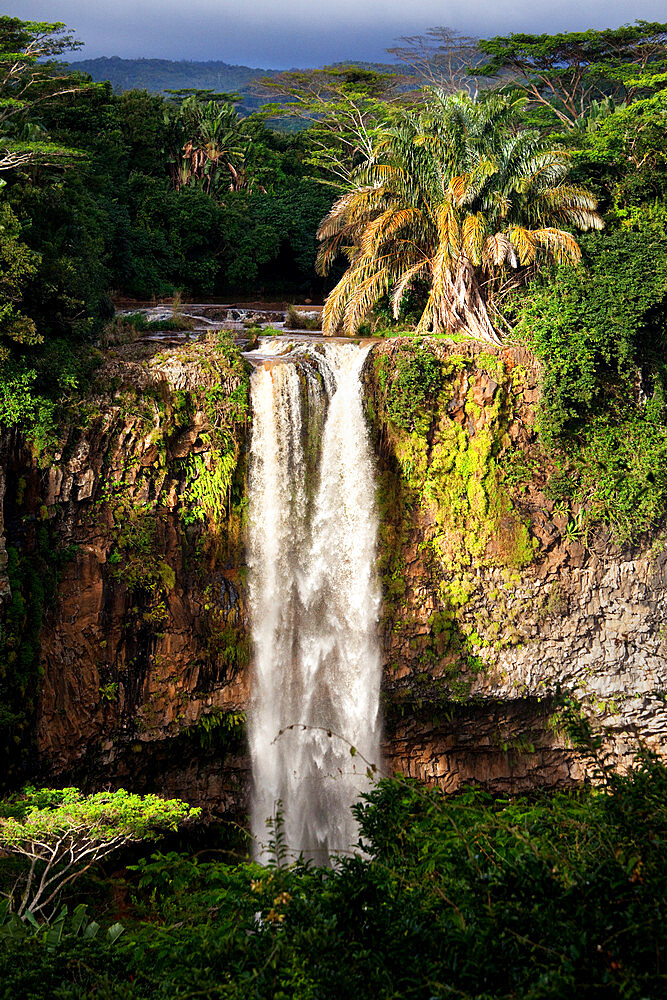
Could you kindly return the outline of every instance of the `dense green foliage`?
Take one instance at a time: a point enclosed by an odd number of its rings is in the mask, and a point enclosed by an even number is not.
[[[566,473],[553,483],[556,496],[584,506],[586,526],[601,522],[611,525],[618,540],[625,541],[663,521],[667,505],[667,482],[664,475],[667,441],[667,188],[663,150],[667,111],[664,94],[610,113],[592,132],[567,139],[576,150],[579,174],[600,188],[606,203],[606,231],[581,238],[583,260],[579,269],[557,268],[528,287],[512,305],[515,337],[527,344],[545,364],[539,429],[546,446],[560,454]]]
[[[233,188],[222,182],[218,190],[175,182],[174,169],[189,143],[198,141],[201,129],[193,113],[193,97],[178,105],[138,91],[115,97],[107,87],[92,91],[70,96],[40,115],[51,134],[83,151],[87,157],[75,169],[64,172],[23,173],[10,178],[5,197],[16,208],[28,245],[42,252],[42,262],[28,297],[31,311],[40,320],[45,334],[58,318],[61,329],[75,320],[80,333],[92,333],[109,314],[108,295],[110,289],[141,297],[168,294],[178,287],[193,296],[269,292],[310,288],[315,251],[314,230],[329,201],[320,188],[304,181],[299,137],[287,137],[268,130],[260,119],[240,119],[232,112],[229,123],[236,134],[237,165],[244,164],[244,180]],[[278,262],[283,254],[282,271],[278,276],[261,265]]]
[[[421,342],[417,341],[398,354],[395,365],[395,372],[390,382],[386,408],[388,417],[395,426],[405,431],[416,431],[423,436],[430,428],[435,402],[442,384],[442,369],[434,356]],[[388,374],[383,366],[379,374],[383,385],[383,389],[387,386]]]
[[[129,882],[134,905],[120,918],[125,929],[114,944],[104,932],[87,939],[67,916],[54,947],[44,947],[48,931],[7,937],[0,961],[2,996],[142,998],[210,997],[300,1000],[462,997],[490,1000],[607,997],[640,998],[664,995],[667,775],[664,766],[646,758],[628,777],[610,777],[606,789],[529,800],[495,801],[472,788],[455,799],[406,780],[383,780],[357,809],[366,854],[343,858],[333,870],[298,864],[291,867],[226,864],[186,855],[158,854],[134,864]],[[104,914],[89,907],[89,912],[106,927],[119,919],[113,903]],[[275,855],[281,856],[281,828],[274,832]]]
[[[613,101],[629,104],[636,96],[643,94],[643,84],[638,78],[646,71],[658,72],[667,68],[667,23],[639,21],[613,29],[562,32],[554,35],[518,33],[481,41],[478,48],[485,58],[476,68],[476,73],[509,81],[509,88],[519,87],[544,113],[544,120],[571,127],[603,106],[613,106]]]
[[[659,417],[667,370],[665,299],[667,295],[667,233],[660,219],[639,216],[635,226],[624,225],[599,237],[587,237],[584,241],[585,267],[575,270],[563,267],[530,291],[516,333],[525,336],[539,355],[549,362],[545,369],[544,429],[547,434],[560,435],[569,422],[580,420],[602,403],[609,405],[609,380],[615,378],[619,382],[618,391],[624,398],[636,396],[638,373],[641,368],[641,391],[651,399],[655,415]]]
[[[41,440],[49,436],[64,396],[85,392],[91,345],[113,313],[112,293],[148,299],[181,291],[191,296],[311,295],[322,286],[314,271],[316,228],[332,201],[325,188],[308,178],[302,137],[269,131],[262,116],[240,117],[220,95],[194,93],[168,99],[139,90],[115,96],[110,86],[62,75],[62,68],[26,57],[20,84],[0,80],[0,97],[6,92],[0,126],[11,110],[8,150],[14,149],[19,137],[26,154],[20,161],[0,162],[0,365],[0,420],[4,426],[20,423]],[[62,26],[5,19],[0,20],[0,65],[6,64],[17,45],[39,44],[39,54],[59,54],[76,44]]]

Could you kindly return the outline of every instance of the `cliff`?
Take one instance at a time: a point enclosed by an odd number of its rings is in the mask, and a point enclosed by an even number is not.
[[[420,395],[419,386],[428,385],[431,362],[412,341],[395,340],[377,348],[366,372],[368,408],[377,446],[382,517],[381,552],[385,599],[382,629],[386,660],[387,754],[392,767],[451,789],[472,778],[499,790],[524,791],[537,785],[558,786],[580,781],[597,767],[576,745],[599,742],[598,759],[623,768],[636,753],[639,741],[660,753],[667,727],[664,690],[667,679],[667,554],[661,537],[647,538],[634,549],[620,549],[607,531],[587,534],[582,511],[555,500],[549,482],[556,471],[539,444],[535,430],[540,371],[526,351],[430,343],[439,363],[431,391]]]
[[[432,341],[426,351],[408,339],[377,343],[363,374],[368,415],[377,455],[384,604],[381,626],[384,659],[385,765],[453,788],[472,778],[495,790],[515,791],[577,783],[592,769],[578,744],[592,729],[601,733],[603,758],[622,767],[635,751],[638,739],[658,750],[667,724],[664,695],[667,688],[667,556],[656,538],[622,551],[605,534],[585,537],[580,513],[557,502],[546,487],[553,471],[534,433],[540,371],[526,352]],[[249,418],[247,370],[229,340],[181,347],[142,344],[110,352],[78,413],[70,415],[54,453],[36,456],[18,436],[4,438],[0,491],[0,598],[3,602],[7,745],[26,749],[13,755],[14,781],[34,774],[45,780],[165,790],[226,817],[244,814],[249,781],[242,720],[249,693],[249,644],[244,587],[243,523]]]
[[[166,350],[150,343],[113,351],[98,372],[92,392],[68,421],[54,454],[36,458],[18,438],[5,442],[3,503],[6,546],[14,555],[14,601],[7,601],[10,624],[5,640],[9,656],[27,647],[36,623],[27,616],[12,621],[11,611],[17,600],[35,605],[29,578],[50,563],[59,567],[43,601],[39,624],[38,663],[27,683],[39,689],[31,724],[35,734],[28,759],[14,761],[17,775],[36,772],[47,781],[60,777],[90,785],[120,784],[160,788],[225,810],[243,808],[245,782],[239,784],[238,771],[246,772],[242,712],[247,700],[249,647],[241,573],[241,520],[244,501],[244,452],[248,411],[248,375],[232,342],[211,343]]]

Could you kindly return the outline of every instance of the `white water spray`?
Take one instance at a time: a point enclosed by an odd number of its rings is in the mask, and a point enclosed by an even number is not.
[[[248,721],[254,785],[252,820],[259,861],[266,859],[267,823],[282,802],[284,839],[291,856],[299,853],[325,864],[329,855],[352,850],[358,835],[350,808],[369,785],[366,762],[379,763],[379,694],[381,670],[377,633],[380,592],[375,570],[377,524],[372,455],[362,406],[360,374],[368,349],[351,344],[297,345],[285,359],[257,369],[251,379],[253,414],[249,497],[249,591],[254,651],[254,689]],[[271,344],[272,354],[286,348]]]

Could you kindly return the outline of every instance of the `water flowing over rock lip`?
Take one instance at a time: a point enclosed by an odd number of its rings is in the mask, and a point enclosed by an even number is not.
[[[304,338],[281,360],[288,363],[256,369],[250,382],[254,414],[249,483],[249,595],[254,651],[254,683],[249,715],[249,732],[254,786],[252,822],[259,860],[271,860],[271,848],[266,845],[266,822],[274,817],[273,848],[280,828],[291,857],[303,854],[321,863],[328,855],[352,850],[358,837],[351,807],[367,785],[367,762],[380,759],[379,694],[382,670],[377,632],[380,592],[375,570],[377,526],[372,458],[361,398],[360,372],[369,349],[346,341],[322,342]],[[315,445],[317,457],[309,474],[305,441]],[[290,350],[293,340],[260,346]]]
[[[255,367],[265,367],[275,364],[292,362],[294,358],[290,357],[289,345],[294,344],[302,346],[331,344],[364,346],[379,343],[375,338],[356,338],[352,341],[346,337],[294,333],[278,335],[271,337],[259,337],[260,346],[252,350],[243,351],[243,357]],[[284,346],[285,350],[281,353],[274,353],[268,352],[264,349],[272,344]]]

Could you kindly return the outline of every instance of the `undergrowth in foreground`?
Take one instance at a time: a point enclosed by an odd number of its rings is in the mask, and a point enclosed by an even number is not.
[[[366,855],[347,856],[332,870],[301,863],[289,868],[205,861],[201,855],[155,854],[138,862],[129,872],[132,906],[121,915],[126,931],[113,943],[103,929],[120,916],[111,906],[102,917],[103,932],[88,940],[67,917],[58,940],[45,947],[46,932],[6,936],[0,954],[1,997],[174,999],[180,997],[291,1000],[476,998],[486,1000],[565,998],[646,998],[666,995],[665,936],[667,861],[667,768],[647,755],[627,777],[609,776],[605,787],[527,799],[495,800],[473,788],[454,798],[402,778],[381,781],[356,809]]]

